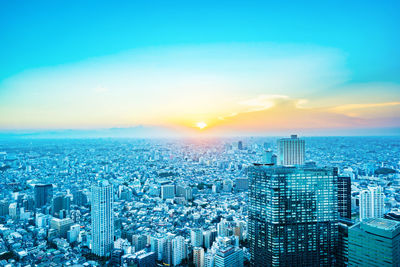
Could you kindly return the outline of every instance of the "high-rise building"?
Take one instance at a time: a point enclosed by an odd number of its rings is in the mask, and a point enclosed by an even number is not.
[[[71,199],[70,195],[60,194],[55,195],[52,202],[52,211],[53,215],[59,215],[60,211],[63,210],[69,211],[70,209],[70,205]]]
[[[4,199],[0,201],[0,216],[4,216],[9,215],[9,207],[10,203],[6,200]]]
[[[37,208],[41,208],[46,205],[51,203],[53,196],[53,185],[51,184],[36,184],[34,188],[34,193],[35,207]]]
[[[203,232],[203,244],[206,249],[209,249],[211,247],[214,240],[212,240],[212,238],[211,231],[209,230]]]
[[[147,237],[144,235],[133,235],[132,238],[132,244],[135,248],[135,251],[139,251],[145,248],[147,244]]]
[[[217,225],[218,236],[221,237],[225,237],[227,232],[228,224],[228,222],[224,219],[222,219]]]
[[[184,197],[186,201],[191,200],[193,199],[193,195],[192,188],[189,186],[179,185],[177,186],[176,187],[176,196],[180,197]]]
[[[173,253],[172,260],[173,265],[176,266],[180,264],[185,257],[185,241],[184,237],[180,236],[176,236],[172,241],[172,249]]]
[[[277,167],[255,164],[249,168],[249,211],[248,234],[251,266],[332,266],[334,262],[334,253],[337,245],[338,233],[337,186],[337,168],[311,168],[289,167]]]
[[[379,267],[388,266],[400,266],[400,222],[381,218],[365,218],[363,221],[350,227],[348,232],[349,244],[349,266],[375,266]]]
[[[237,143],[238,147],[238,149],[241,150],[243,150],[243,142],[242,141],[238,141],[238,145]]]
[[[73,203],[76,205],[81,206],[86,205],[88,201],[87,200],[87,196],[84,192],[83,190],[77,190],[72,193],[73,195]]]
[[[106,180],[101,180],[92,185],[91,192],[91,210],[92,232],[92,252],[99,256],[109,256],[113,248],[114,240],[114,226],[113,203],[113,186]]]
[[[278,165],[288,166],[297,165],[302,165],[304,164],[305,156],[305,142],[304,140],[297,137],[297,135],[291,135],[291,138],[283,138],[278,140]]]
[[[203,234],[201,229],[192,229],[191,232],[191,242],[193,247],[202,247],[203,245]]]
[[[162,185],[161,190],[161,198],[165,200],[166,199],[170,199],[175,197],[175,186],[173,185]]]
[[[339,219],[338,230],[338,245],[336,251],[336,265],[339,267],[344,267],[348,266],[348,228],[352,226],[353,222],[350,220],[345,218],[341,218]]]
[[[193,263],[195,266],[196,267],[204,267],[204,249],[201,247],[194,247],[193,250]]]
[[[379,218],[383,217],[384,211],[384,197],[383,188],[380,186],[369,186],[367,190],[363,190],[360,194],[360,221],[362,221],[367,218]]]
[[[212,253],[208,252],[205,254],[204,267],[214,267],[214,261],[215,255]]]
[[[165,241],[163,249],[163,265],[167,266],[171,266],[172,264],[173,255],[172,246],[172,242],[173,236],[168,236]]]
[[[243,267],[243,252],[241,249],[230,246],[231,247],[222,248],[218,249],[214,258],[214,267]]]
[[[338,206],[339,216],[343,218],[351,219],[351,179],[352,178],[348,177],[339,176],[338,179]]]

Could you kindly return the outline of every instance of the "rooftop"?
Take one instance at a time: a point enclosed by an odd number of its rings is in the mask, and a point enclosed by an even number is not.
[[[380,218],[371,218],[363,221],[362,224],[370,226],[376,228],[388,231],[393,231],[399,228],[400,228],[400,222],[397,221]]]

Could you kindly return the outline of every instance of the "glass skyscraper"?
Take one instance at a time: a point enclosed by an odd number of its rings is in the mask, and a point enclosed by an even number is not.
[[[251,257],[250,261],[252,266],[331,266],[335,264],[334,256],[338,237],[337,177],[337,168],[309,168],[274,166],[255,164],[249,168],[249,241]]]
[[[92,196],[91,203],[91,210],[92,232],[92,252],[99,256],[109,256],[113,248],[114,240],[113,199],[113,186],[106,180],[99,180],[96,184],[92,185],[91,192]]]
[[[35,206],[36,208],[40,208],[46,205],[51,203],[53,196],[53,185],[51,184],[36,184],[34,188],[34,196]]]

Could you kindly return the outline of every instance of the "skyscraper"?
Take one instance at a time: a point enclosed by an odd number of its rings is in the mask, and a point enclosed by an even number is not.
[[[92,185],[91,192],[92,196],[91,203],[92,236],[92,252],[99,256],[109,256],[113,248],[114,238],[114,227],[113,204],[113,186],[106,180],[101,180],[96,183]]]
[[[295,165],[303,165],[304,163],[305,151],[305,142],[303,139],[299,139],[296,135],[291,135],[291,138],[283,138],[278,140],[278,165],[288,166]]]
[[[171,266],[172,265],[173,255],[172,241],[174,236],[172,235],[168,235],[166,239],[163,248],[163,265],[167,266]]]
[[[338,206],[339,216],[343,218],[351,219],[351,181],[350,177],[346,177],[340,176],[338,178]]]
[[[194,247],[202,247],[203,245],[203,234],[201,229],[192,229],[191,232],[191,242]]]
[[[201,247],[194,247],[193,250],[193,263],[195,266],[196,267],[204,267],[204,249]]]
[[[165,200],[166,199],[170,199],[175,197],[175,186],[173,185],[162,185],[161,190],[161,198]]]
[[[361,222],[349,228],[348,233],[348,237],[349,243],[348,247],[349,253],[349,266],[400,266],[400,222],[381,218],[366,218]]]
[[[338,245],[336,251],[336,266],[341,267],[349,266],[348,265],[348,230],[354,223],[350,220],[345,218],[341,218],[339,219],[338,230]]]
[[[384,197],[383,188],[380,186],[369,186],[367,190],[363,190],[360,194],[360,221],[362,221],[367,218],[378,218],[383,217],[384,211]]]
[[[53,185],[51,184],[36,184],[34,188],[34,193],[35,207],[37,208],[41,208],[47,204],[50,204],[52,200],[53,196]]]
[[[172,241],[172,252],[173,250],[172,261],[173,265],[176,266],[180,264],[185,257],[185,241],[184,237],[180,236],[176,236]]]
[[[239,150],[243,150],[243,142],[242,141],[238,141],[238,148]]]
[[[70,205],[71,199],[70,195],[61,194],[57,194],[53,199],[52,204],[52,211],[53,215],[58,215],[61,210],[67,210],[67,212],[70,208]]]
[[[252,266],[331,266],[334,262],[334,253],[337,245],[338,231],[337,186],[337,168],[310,168],[288,167],[277,167],[255,164],[249,168],[249,220],[248,229],[249,247],[251,256],[250,261]]]

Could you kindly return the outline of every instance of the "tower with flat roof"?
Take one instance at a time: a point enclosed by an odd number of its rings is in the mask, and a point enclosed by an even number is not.
[[[286,166],[297,165],[303,165],[305,158],[305,140],[301,139],[296,135],[291,135],[291,138],[285,138],[279,139],[277,144],[278,146],[278,165]]]
[[[381,218],[368,218],[349,228],[348,235],[348,242],[349,240],[348,250],[349,266],[377,266],[381,267],[388,266],[400,266],[400,222]]]
[[[99,256],[109,256],[113,248],[114,240],[114,227],[113,204],[113,186],[106,180],[101,180],[92,185],[91,192],[92,196],[91,203],[91,212],[92,234],[92,252]]]
[[[322,168],[288,167],[257,164],[249,168],[249,207],[248,234],[251,266],[331,266],[335,263],[334,254],[337,246],[338,230],[337,185],[337,169],[328,167]]]

